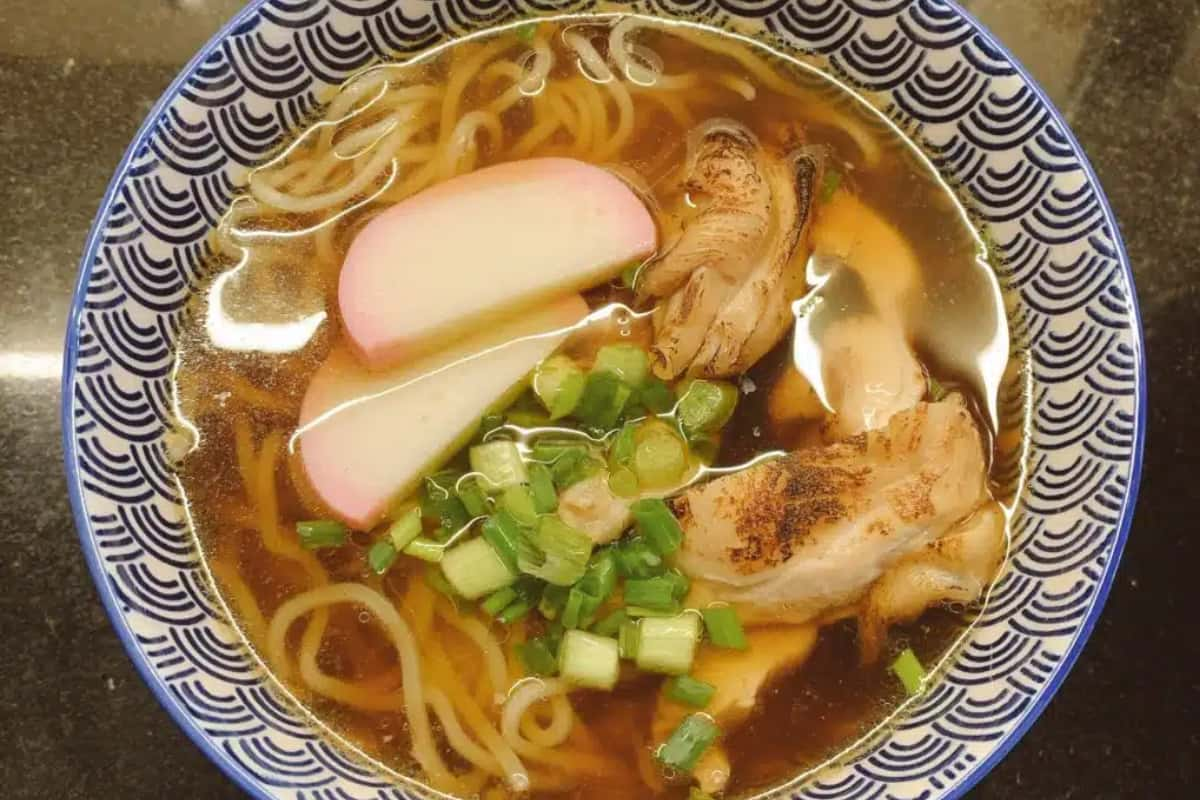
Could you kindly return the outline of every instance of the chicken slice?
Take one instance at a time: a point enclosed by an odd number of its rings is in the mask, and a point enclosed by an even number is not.
[[[909,554],[937,541],[987,499],[984,449],[981,435],[963,399],[956,393],[940,403],[924,403],[894,416],[886,427],[837,444],[799,451],[689,490],[672,502],[685,534],[676,564],[692,577],[703,598],[736,603],[747,621],[809,622],[858,603],[881,575]]]
[[[760,693],[772,682],[800,668],[807,659],[817,640],[816,625],[760,627],[747,632],[747,650],[741,651],[705,647],[698,652],[689,675],[716,688],[713,697],[705,710],[726,733],[743,722],[755,708]],[[730,776],[730,763],[719,742],[704,753],[693,772],[702,790],[714,795],[724,789]],[[652,724],[653,741],[662,743],[692,710],[660,694]]]
[[[568,487],[560,496],[557,512],[562,521],[572,528],[585,534],[596,544],[605,544],[619,538],[622,532],[632,523],[631,500],[616,495],[608,486],[608,471],[602,471]]]
[[[839,319],[826,331],[822,348],[824,366],[823,374],[828,401],[836,413],[829,429],[833,439],[840,439],[883,427],[898,413],[914,407],[927,392],[927,375],[899,330],[891,323],[875,315],[857,315]]]
[[[926,609],[940,602],[970,603],[978,599],[997,573],[1006,553],[1005,515],[997,502],[991,500],[946,534],[900,560],[872,586],[864,601],[860,612],[859,639],[864,661],[874,661],[880,652],[889,626],[896,623],[913,621]]]
[[[743,372],[779,341],[792,321],[788,303],[800,290],[800,280],[787,267],[806,236],[815,188],[821,179],[822,159],[805,150],[788,157],[760,146],[751,133],[733,122],[708,122],[693,156],[684,188],[704,206],[662,257],[648,266],[638,278],[638,302],[661,301],[655,316],[654,372],[667,380],[686,372],[719,378]]]

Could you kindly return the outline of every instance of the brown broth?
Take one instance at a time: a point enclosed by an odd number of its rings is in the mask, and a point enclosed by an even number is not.
[[[293,562],[270,554],[258,539],[254,505],[243,486],[235,440],[235,426],[247,423],[257,449],[272,431],[285,442],[294,429],[306,381],[341,334],[333,296],[333,278],[352,235],[376,209],[370,206],[340,221],[325,254],[311,235],[249,247],[245,271],[225,301],[228,314],[288,321],[321,307],[330,315],[308,342],[288,354],[236,353],[218,347],[206,322],[209,300],[201,298],[180,337],[178,377],[179,414],[199,437],[178,468],[194,529],[224,596],[235,610],[241,607],[230,574],[240,576],[266,621],[286,599],[307,587],[305,572]],[[780,67],[787,81],[816,90],[810,105],[757,86],[759,98],[749,104],[728,91],[697,92],[690,98],[696,119],[719,115],[739,120],[767,139],[779,128],[801,126],[808,141],[828,147],[845,174],[843,185],[899,230],[919,255],[925,288],[917,318],[936,321],[911,332],[936,377],[971,392],[977,403],[994,390],[977,365],[982,345],[1005,322],[996,312],[994,280],[979,267],[979,242],[959,204],[905,140],[835,88],[797,67]],[[822,631],[817,649],[802,669],[777,681],[764,694],[754,715],[725,739],[733,764],[732,794],[776,785],[833,757],[889,716],[903,698],[885,663],[860,666],[852,625],[842,622]],[[619,773],[564,792],[533,794],[545,798],[684,797],[687,790],[676,785],[655,796],[637,776],[660,681],[642,677],[609,694],[575,693],[572,701],[585,727],[624,768]],[[820,437],[816,425],[782,431],[767,423],[766,401],[775,379],[790,363],[790,336],[747,373],[750,386],[723,438],[717,464],[734,465],[768,450],[810,445]],[[377,625],[365,614],[345,606],[334,610],[317,662],[328,674],[390,692],[399,685],[397,657]],[[388,768],[413,775],[407,725],[401,712],[362,712],[314,695],[296,681],[280,674],[287,687],[327,727]],[[683,133],[662,106],[637,93],[635,130],[619,162],[645,176],[657,192],[667,192],[664,176],[684,158]],[[364,559],[373,536],[357,533],[345,547],[315,553],[332,580],[365,582],[398,601],[409,582],[422,580],[423,565],[404,559],[384,579],[371,575]],[[894,631],[891,650],[911,645],[926,664],[936,662],[960,637],[968,620],[945,611],[930,611],[916,624]],[[670,73],[727,71],[749,79],[737,62],[678,39],[651,32],[642,41],[657,49]],[[295,535],[290,525],[314,515],[293,483],[290,466],[281,461],[272,475],[285,535]],[[873,132],[885,153],[877,167],[868,168],[849,136],[825,122],[830,115],[848,115]],[[452,630],[439,623],[435,630],[460,676],[482,672]],[[253,223],[264,230],[295,231],[312,224],[312,216],[279,213]],[[436,84],[463,54],[453,47],[424,67],[425,79]],[[590,291],[591,305],[633,301],[628,291],[613,286]],[[530,115],[519,108],[503,117],[507,139],[516,139],[530,124]],[[251,645],[261,653],[265,645],[249,613],[235,615]],[[476,86],[464,96],[464,111],[489,100],[497,91]],[[560,154],[570,146],[561,131],[533,154]],[[560,52],[552,80],[573,75],[573,60]],[[304,626],[295,625],[287,638],[294,655]],[[230,269],[233,259],[216,258],[213,272]],[[485,149],[479,162],[488,164],[502,155]],[[676,208],[679,197],[661,196],[664,208]]]

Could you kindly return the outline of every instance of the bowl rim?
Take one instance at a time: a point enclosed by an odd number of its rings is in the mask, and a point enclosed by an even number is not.
[[[76,530],[93,583],[121,643],[143,681],[175,724],[212,763],[250,797],[273,800],[243,768],[206,738],[196,720],[181,707],[137,647],[135,636],[117,605],[115,594],[102,588],[108,581],[96,549],[90,546],[94,534],[84,504],[72,418],[74,399],[71,389],[78,355],[80,319],[95,258],[102,240],[103,226],[129,165],[158,120],[192,74],[228,36],[267,5],[271,0],[250,0],[197,50],[178,72],[148,112],[114,169],[88,232],[67,319],[60,386],[60,426],[69,499]],[[1043,103],[1052,121],[1059,127],[1088,182],[1095,189],[1104,220],[1111,234],[1121,273],[1129,289],[1130,338],[1136,360],[1135,421],[1129,475],[1112,552],[1096,590],[1095,599],[1052,679],[1036,694],[1032,707],[986,758],[969,769],[963,779],[949,789],[944,800],[962,798],[997,766],[1037,721],[1073,669],[1105,607],[1131,529],[1141,482],[1147,418],[1148,385],[1143,325],[1132,267],[1115,214],[1088,156],[1057,106],[1018,58],[979,19],[956,0],[940,0],[1010,64],[1025,86]]]

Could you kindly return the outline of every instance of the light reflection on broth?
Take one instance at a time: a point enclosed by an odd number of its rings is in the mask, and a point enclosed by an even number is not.
[[[393,774],[431,783],[440,791],[495,800],[527,787],[535,798],[687,797],[690,778],[659,771],[652,732],[663,679],[625,665],[613,692],[570,690],[555,679],[545,684],[546,701],[507,721],[495,699],[530,693],[517,646],[545,636],[551,625],[537,611],[510,625],[484,622],[470,603],[440,595],[425,563],[402,554],[380,575],[368,563],[387,521],[352,532],[342,546],[306,550],[297,537],[296,523],[329,516],[297,456],[306,432],[432,378],[387,384],[302,422],[301,401],[329,354],[349,349],[338,299],[339,272],[352,239],[382,211],[430,186],[486,166],[530,157],[567,157],[611,167],[653,211],[664,253],[715,202],[684,183],[700,122],[730,119],[765,148],[798,141],[819,148],[826,178],[813,200],[813,227],[786,267],[795,282],[786,299],[800,323],[731,382],[741,388],[736,409],[718,432],[689,442],[688,469],[657,489],[638,486],[641,497],[659,497],[872,428],[873,407],[864,410],[867,426],[845,431],[829,412],[848,400],[827,385],[839,367],[829,341],[878,342],[915,354],[921,385],[913,401],[932,400],[926,374],[942,389],[963,394],[982,431],[995,496],[1009,501],[1021,474],[1021,402],[997,402],[1015,383],[1001,293],[980,239],[961,204],[920,153],[868,105],[808,66],[778,61],[744,41],[698,28],[569,16],[462,41],[407,65],[374,68],[347,82],[320,120],[250,177],[251,190],[226,215],[215,237],[214,275],[181,334],[174,380],[181,426],[194,441],[178,468],[191,520],[211,573],[242,634],[273,675],[330,734]],[[719,746],[730,765],[719,789],[733,796],[785,783],[867,740],[904,703],[904,691],[886,666],[907,647],[932,671],[953,651],[973,616],[936,605],[916,620],[894,625],[879,659],[864,665],[850,611],[829,608],[816,647],[799,665],[767,680],[752,709],[726,730]],[[454,469],[457,489],[482,476],[461,445],[474,441],[514,440],[524,459],[535,458],[538,443],[563,438],[584,443],[591,458],[608,459],[619,430],[585,431],[567,418],[551,422],[528,390],[509,398],[508,421],[445,452],[427,454],[431,472]],[[590,312],[556,352],[591,366],[603,345],[656,343],[658,317],[615,277],[583,292]],[[679,400],[637,417],[676,424]],[[466,520],[452,541],[470,539],[479,521]],[[469,236],[470,220],[446,235]],[[405,682],[416,664],[421,685]]]

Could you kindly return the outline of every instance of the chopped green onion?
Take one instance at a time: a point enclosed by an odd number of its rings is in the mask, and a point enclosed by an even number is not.
[[[531,490],[526,485],[514,485],[506,488],[502,494],[499,502],[502,509],[506,511],[518,522],[523,525],[532,526],[537,523],[538,513],[535,507]]]
[[[386,537],[375,542],[367,553],[367,560],[370,568],[376,575],[381,575],[387,572],[394,563],[398,555],[397,547]]]
[[[569,684],[586,688],[610,690],[614,687],[619,676],[619,649],[617,641],[578,630],[570,630],[565,633],[559,649],[559,669],[561,677]]]
[[[623,609],[617,609],[606,616],[592,626],[592,632],[600,636],[613,637],[618,635],[622,625],[630,619],[630,618]]]
[[[638,394],[638,400],[649,411],[655,414],[663,414],[669,411],[675,406],[676,400],[675,394],[666,383],[656,378],[649,378],[640,388]]]
[[[519,449],[513,441],[498,440],[470,447],[469,458],[472,470],[481,473],[488,483],[487,489],[493,490],[503,489],[509,486],[526,482],[528,477]]]
[[[690,715],[683,720],[667,740],[656,752],[656,758],[665,766],[671,769],[686,773],[691,771],[696,765],[701,755],[716,741],[720,734],[720,730],[713,720],[707,715],[696,713]]]
[[[559,354],[546,359],[540,363],[535,371],[532,382],[533,389],[539,400],[549,413],[551,420],[558,420],[573,412],[581,400],[586,384],[586,377],[582,369],[568,356]]]
[[[493,431],[504,425],[504,415],[496,412],[491,412],[484,415],[481,419],[478,436],[480,441]]]
[[[475,599],[511,585],[518,577],[507,565],[496,549],[485,538],[475,538],[451,548],[445,552],[441,564],[442,571],[448,581],[458,594],[467,599]]]
[[[570,589],[567,602],[562,613],[562,623],[566,629],[587,628],[602,602],[576,586]]]
[[[630,469],[623,467],[618,467],[609,472],[607,480],[609,489],[619,497],[632,498],[638,495],[640,491],[640,485],[636,474]]]
[[[719,453],[720,440],[717,436],[710,434],[699,434],[689,439],[689,447],[693,455],[702,462],[709,465],[715,461]]]
[[[918,694],[922,690],[926,673],[924,668],[911,648],[905,648],[891,666],[891,670],[899,679],[903,685],[907,695],[912,696]]]
[[[517,598],[517,592],[511,587],[505,587],[490,595],[481,605],[482,610],[489,616],[495,617]]]
[[[568,600],[569,588],[565,586],[547,585],[544,590],[538,608],[541,614],[549,620],[556,620],[563,611]]]
[[[422,516],[419,507],[413,506],[398,516],[389,527],[386,536],[396,550],[402,550],[422,533]]]
[[[608,599],[615,589],[618,578],[615,555],[611,548],[605,548],[594,555],[586,573],[575,586],[601,603]]]
[[[833,168],[827,167],[825,173],[821,193],[821,202],[827,202],[831,200],[841,184],[843,177],[841,172]]]
[[[647,498],[635,502],[631,508],[638,530],[650,548],[661,556],[669,555],[677,551],[682,541],[682,531],[676,518],[663,500],[655,498]]]
[[[634,423],[626,423],[613,438],[609,453],[609,457],[612,464],[622,466],[629,466],[632,462],[636,447],[636,436],[638,425]]]
[[[560,459],[570,453],[581,453],[586,456],[588,452],[588,445],[583,441],[576,439],[538,439],[533,445],[531,454],[534,461],[552,465]]]
[[[668,606],[659,608],[653,608],[634,605],[626,605],[625,610],[629,616],[637,618],[652,618],[673,617],[678,615],[683,609],[679,603],[674,602]]]
[[[513,425],[523,428],[532,429],[546,426],[552,419],[539,409],[534,410],[519,408],[514,408],[509,410],[506,416],[506,420]]]
[[[639,428],[632,466],[642,486],[661,489],[675,486],[679,483],[687,466],[688,454],[686,445],[670,424],[657,420],[644,422]]]
[[[703,708],[708,705],[716,691],[714,686],[686,675],[682,675],[670,679],[666,685],[666,694],[668,698],[682,704],[697,708]]]
[[[744,631],[735,609],[731,606],[714,606],[703,610],[703,617],[710,641],[717,647],[739,650],[746,650],[748,646]]]
[[[421,502],[422,511],[425,517],[438,524],[439,528],[438,537],[442,539],[447,538],[467,525],[471,518],[462,501],[456,493],[455,488],[459,475],[452,471],[444,471],[428,477],[424,480]]]
[[[527,43],[532,42],[535,38],[538,27],[538,22],[531,22],[517,26],[514,31],[515,36],[521,41]]]
[[[580,579],[586,571],[593,545],[592,540],[584,534],[574,530],[555,515],[542,515],[536,527],[529,531],[521,538],[518,549],[518,563],[520,571],[559,586],[570,586]]]
[[[675,582],[666,576],[652,578],[627,580],[624,586],[624,600],[627,605],[661,611],[673,610],[677,603]]]
[[[573,415],[586,425],[599,429],[606,430],[614,427],[632,393],[631,387],[624,383],[615,373],[607,371],[594,371],[589,373],[583,395]]]
[[[296,523],[296,529],[301,545],[305,548],[311,550],[341,546],[347,541],[348,529],[344,524],[335,520],[310,520]]]
[[[681,428],[690,437],[697,434],[712,433],[718,430],[728,422],[736,406],[738,398],[738,389],[725,381],[690,380],[685,384],[676,411]]]
[[[497,513],[486,519],[481,527],[481,532],[484,539],[492,546],[508,568],[515,574],[518,570],[518,555],[522,535],[520,527],[515,518],[506,509],[500,509]]]
[[[502,610],[497,618],[502,624],[512,624],[524,618],[533,608],[535,604],[526,599],[519,599]]]
[[[928,386],[928,396],[932,402],[937,402],[945,398],[948,392],[946,388],[937,379],[930,375],[927,380]]]
[[[589,456],[587,451],[570,451],[559,458],[552,467],[552,473],[555,485],[558,489],[563,490],[591,476],[603,467],[603,463]]]
[[[612,372],[630,387],[638,387],[644,383],[649,373],[649,359],[645,350],[633,344],[624,343],[603,346],[598,350],[592,370],[598,372]]]
[[[661,618],[648,617],[640,621],[640,638],[636,660],[637,666],[644,671],[676,675],[687,674],[691,669],[700,633],[700,616],[692,612],[686,612],[675,617]]]
[[[539,462],[528,465],[529,487],[532,497],[535,512],[539,514],[552,512],[557,508],[558,500],[552,474],[549,468]]]
[[[423,537],[419,537],[408,544],[403,551],[407,555],[431,563],[440,563],[445,553],[446,545]]]
[[[516,651],[519,658],[529,674],[548,677],[555,675],[558,671],[558,664],[554,649],[546,638],[538,637],[517,645]]]
[[[673,584],[673,591],[675,599],[682,602],[686,597],[690,589],[691,584],[689,578],[677,569],[673,569],[666,572],[663,577]]]
[[[663,571],[663,560],[641,537],[632,537],[621,543],[615,550],[616,565],[619,573],[626,578],[646,578],[655,576]]]
[[[636,660],[640,638],[640,627],[638,621],[630,619],[621,623],[618,631],[619,657],[631,660]]]

